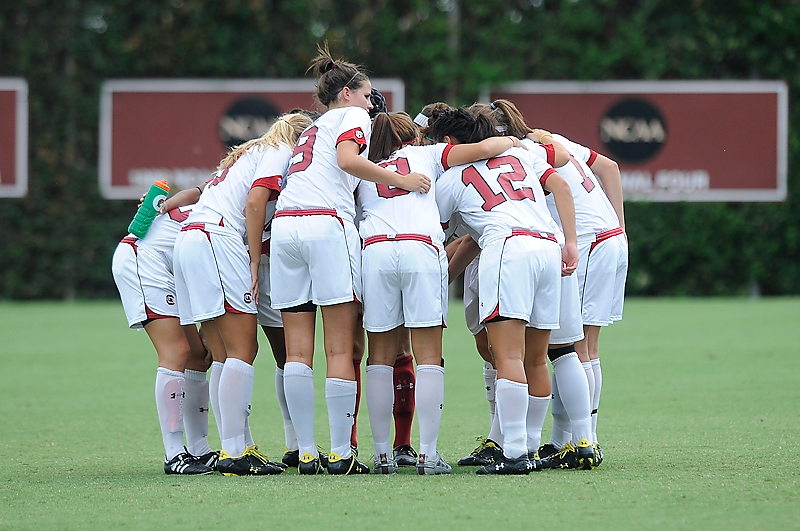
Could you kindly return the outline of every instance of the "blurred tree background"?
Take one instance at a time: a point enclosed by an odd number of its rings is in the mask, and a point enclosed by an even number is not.
[[[135,211],[136,202],[101,199],[97,175],[100,85],[105,80],[119,78],[302,78],[319,42],[327,38],[334,54],[365,65],[374,77],[401,77],[407,85],[407,109],[412,113],[433,100],[465,105],[474,101],[485,84],[522,80],[703,79],[784,79],[790,88],[788,200],[782,203],[626,203],[631,259],[628,295],[772,295],[800,293],[800,191],[798,187],[800,56],[800,0],[347,0],[166,0],[14,0],[0,4],[0,77],[23,77],[29,84],[29,195],[22,199],[0,199],[0,299],[117,297],[110,271],[111,255]],[[740,134],[748,135],[747,124],[742,123]]]

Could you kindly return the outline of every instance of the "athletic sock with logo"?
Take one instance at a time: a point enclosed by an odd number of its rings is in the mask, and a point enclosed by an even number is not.
[[[591,441],[591,414],[589,389],[586,376],[575,351],[562,355],[552,361],[554,379],[557,383],[560,400],[569,420],[573,443],[583,438]]]
[[[496,388],[496,407],[502,434],[504,439],[503,444],[504,455],[509,458],[515,459],[527,453],[527,435],[526,422],[528,403],[528,384],[513,381],[503,378],[498,378]]]
[[[331,446],[331,451],[338,454],[343,458],[348,458],[351,454],[350,439],[352,428],[356,397],[357,386],[356,382],[337,378],[326,378],[326,384],[325,393],[328,411]]]
[[[491,419],[491,425],[489,434],[487,438],[502,446],[502,436],[499,425],[499,421],[497,417],[496,404],[496,394],[497,371],[490,362],[485,362],[483,372],[484,384],[485,382],[486,397],[489,404]]]
[[[392,412],[394,400],[393,381],[394,368],[386,365],[368,365],[366,369],[366,398],[368,407],[369,419],[373,437],[375,457],[382,455],[392,456],[392,450],[390,443]]]
[[[297,440],[299,452],[301,457],[305,452],[317,457],[318,453],[315,443],[314,434],[314,395],[313,370],[305,364],[297,362],[286,362],[284,369],[284,389],[287,407],[292,420]]]
[[[560,398],[560,394],[554,374],[551,380],[552,393],[551,402],[551,411],[553,419],[553,423],[551,437],[549,443],[559,449],[567,442],[571,440],[571,433],[570,429],[569,418],[564,408]]]
[[[528,405],[526,417],[526,431],[527,437],[526,442],[528,451],[533,452],[537,451],[541,442],[541,434],[550,401],[550,396],[543,397],[529,396],[528,397]]]
[[[276,367],[275,382],[276,394],[284,424],[285,445],[288,451],[298,450],[297,440],[290,414],[287,406],[284,385],[284,370]]]
[[[155,384],[155,395],[157,410],[167,462],[184,451],[183,440],[183,425],[182,410],[184,395],[184,373],[171,370],[158,366]]]
[[[214,361],[211,367],[211,371],[209,381],[209,396],[219,436],[220,436],[220,442],[222,438],[222,426],[221,417],[219,411],[219,380],[225,363]]]
[[[593,436],[592,441],[597,443],[597,416],[602,386],[602,374],[600,360],[599,358],[591,360],[591,362],[595,385],[592,395],[592,432]]]
[[[253,385],[254,373],[254,367],[242,360],[234,358],[229,358],[225,361],[219,384],[219,400],[220,414],[222,421],[222,450],[233,457],[239,457],[245,452],[245,427],[248,417]]]
[[[350,443],[351,447],[358,448],[357,431],[357,421],[360,405],[362,391],[361,370],[361,360],[353,360],[354,372],[356,387],[356,395],[354,412],[353,417],[353,423],[350,436]]]
[[[183,418],[186,440],[186,447],[189,453],[196,456],[201,456],[212,452],[207,440],[209,430],[208,423],[209,399],[209,384],[206,378],[206,372],[197,371],[187,369],[183,372],[185,376],[184,384],[185,398],[184,396]]]
[[[444,368],[439,365],[417,365],[415,401],[418,405],[417,411],[420,439],[419,454],[432,458],[436,455],[438,437],[442,416],[444,393]]]

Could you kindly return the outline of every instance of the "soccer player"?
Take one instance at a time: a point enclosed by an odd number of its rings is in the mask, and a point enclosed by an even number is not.
[[[360,261],[360,243],[353,219],[355,215],[354,190],[360,178],[413,191],[428,192],[431,180],[423,175],[412,173],[402,176],[373,164],[360,154],[368,147],[370,130],[371,86],[368,77],[353,64],[333,59],[326,46],[311,63],[317,80],[317,98],[328,110],[303,132],[294,151],[285,184],[278,199],[277,210],[272,226],[270,265],[272,307],[281,310],[286,340],[287,361],[284,368],[284,386],[287,405],[296,433],[300,457],[298,469],[301,474],[316,474],[324,472],[314,440],[314,393],[312,368],[316,307],[321,306],[327,366],[326,392],[331,440],[328,469],[331,474],[367,474],[370,469],[357,460],[350,446],[357,388],[353,366],[354,332],[361,294]]]

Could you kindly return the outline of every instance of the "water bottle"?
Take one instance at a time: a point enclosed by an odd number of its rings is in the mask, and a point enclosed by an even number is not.
[[[128,228],[128,232],[133,234],[140,238],[144,238],[153,221],[158,214],[161,206],[168,196],[169,190],[166,180],[155,182],[150,188],[145,197],[134,218]]]

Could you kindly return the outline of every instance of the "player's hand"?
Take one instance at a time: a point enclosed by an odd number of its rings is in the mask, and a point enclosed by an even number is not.
[[[146,191],[141,197],[139,200],[137,207],[137,210],[140,209],[145,200],[147,193]]]
[[[578,261],[578,254],[577,245],[574,243],[567,243],[562,249],[562,276],[570,276],[577,269]]]
[[[518,147],[523,149],[528,150],[527,146],[523,143],[516,137],[512,136],[507,137],[511,138],[513,142],[512,147]]]
[[[416,173],[409,173],[403,177],[403,185],[400,187],[406,190],[414,192],[426,193],[430,190],[431,184],[431,179],[422,174]]]
[[[258,305],[259,295],[258,275],[259,273],[259,262],[251,262],[250,265],[251,280],[250,291],[252,295],[254,302]]]

